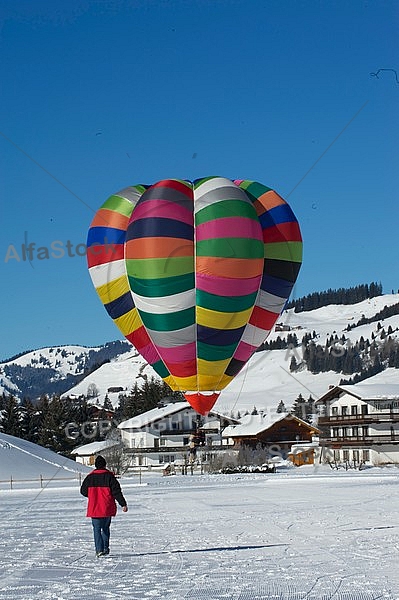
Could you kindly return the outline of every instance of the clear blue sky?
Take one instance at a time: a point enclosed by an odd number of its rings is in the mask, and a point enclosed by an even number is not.
[[[380,280],[386,293],[399,288],[398,199],[399,86],[392,71],[381,71],[378,78],[369,75],[379,69],[399,69],[399,5],[397,1],[167,0],[85,1],[1,0],[0,96],[1,218],[0,262],[2,289],[0,360],[29,348],[67,344],[97,345],[121,337],[96,295],[87,271],[85,257],[67,256],[67,241],[73,255],[77,244],[84,244],[93,214],[110,194],[128,185],[153,182],[170,177],[189,179],[210,175],[257,180],[273,188],[289,201],[300,223],[304,240],[304,261],[293,297],[321,290]],[[56,239],[64,244],[65,257],[23,261],[21,246],[25,242],[48,248]],[[17,250],[19,262],[9,245]]]

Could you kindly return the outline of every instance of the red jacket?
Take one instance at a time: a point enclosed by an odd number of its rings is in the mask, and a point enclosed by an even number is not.
[[[88,498],[87,512],[86,516],[95,518],[110,517],[115,516],[117,511],[116,500],[123,508],[127,503],[122,493],[120,485],[116,478],[112,472],[104,468],[105,469],[96,469],[89,474],[84,480],[81,486],[80,493],[84,496]]]

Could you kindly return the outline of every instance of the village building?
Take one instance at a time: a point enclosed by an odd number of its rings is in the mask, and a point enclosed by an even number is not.
[[[210,448],[221,447],[223,443],[228,443],[222,439],[222,431],[229,425],[237,423],[240,421],[211,410],[205,418],[197,414],[187,401],[182,401],[166,404],[160,404],[158,408],[153,409],[122,422],[118,426],[124,448],[124,452],[131,455],[131,467],[157,467],[171,464],[193,462],[196,457],[198,448]]]
[[[248,415],[242,418],[240,424],[227,427],[223,432],[223,436],[226,440],[228,445],[234,449],[244,446],[253,448],[260,447],[267,450],[270,458],[277,457],[275,458],[287,459],[293,445],[302,442],[311,443],[319,432],[318,428],[289,413],[279,413],[267,412],[262,414]]]
[[[121,442],[109,440],[105,440],[103,441],[98,441],[83,445],[76,448],[71,451],[71,455],[75,457],[76,462],[89,466],[94,466],[95,460],[97,456],[101,454],[106,460],[112,449],[113,450],[121,446]]]
[[[323,447],[324,460],[329,462],[380,465],[392,463],[399,463],[399,384],[377,384],[363,382],[353,385],[341,385],[332,387],[316,403],[318,411],[318,427],[322,430],[321,443]]]

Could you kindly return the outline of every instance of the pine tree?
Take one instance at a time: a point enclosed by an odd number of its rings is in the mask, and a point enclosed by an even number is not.
[[[21,424],[21,415],[19,403],[17,399],[13,395],[9,395],[3,402],[3,407],[1,412],[0,421],[0,429],[3,433],[11,435],[16,437],[20,437],[22,431]]]

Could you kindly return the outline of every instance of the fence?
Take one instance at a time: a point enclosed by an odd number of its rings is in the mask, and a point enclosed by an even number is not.
[[[78,473],[76,477],[45,477],[39,474],[39,477],[32,479],[16,479],[11,475],[8,479],[4,480],[0,480],[0,487],[3,487],[3,484],[8,489],[12,490],[16,488],[18,484],[37,483],[39,487],[43,489],[49,485],[49,483],[60,481],[64,482],[69,481],[77,482],[80,486],[82,482],[82,474]]]

